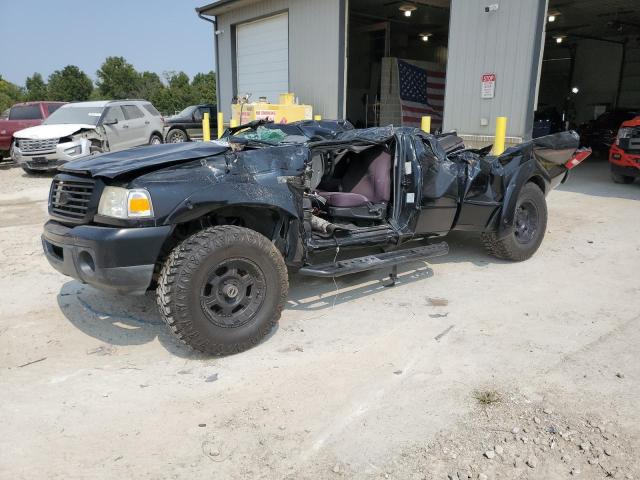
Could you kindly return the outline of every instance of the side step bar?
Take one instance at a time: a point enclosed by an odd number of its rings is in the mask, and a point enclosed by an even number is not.
[[[337,277],[364,271],[389,267],[394,267],[403,263],[446,255],[449,251],[449,245],[445,242],[441,242],[436,244],[426,246],[393,251],[334,262],[307,266],[300,269],[298,274],[317,277]]]

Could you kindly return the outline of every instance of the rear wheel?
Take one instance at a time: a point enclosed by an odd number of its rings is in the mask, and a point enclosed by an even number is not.
[[[167,143],[182,143],[188,141],[188,138],[186,132],[182,130],[178,129],[173,129],[168,133],[167,138]]]
[[[623,175],[611,172],[611,176],[612,180],[616,183],[621,184],[628,184],[633,183],[635,177]]]
[[[288,291],[288,279],[286,266],[280,253],[266,237],[252,230],[235,226],[220,226],[206,229],[188,238],[172,251],[162,268],[156,292],[160,313],[175,335],[184,343],[201,352],[216,355],[232,354],[249,348],[266,336],[279,319]]]
[[[531,257],[538,249],[545,235],[547,220],[547,208],[544,194],[538,186],[532,183],[527,183],[521,190],[516,207],[514,226],[512,232],[500,240],[495,232],[486,232],[482,234],[482,241],[489,253],[499,258],[515,261],[522,261]]]

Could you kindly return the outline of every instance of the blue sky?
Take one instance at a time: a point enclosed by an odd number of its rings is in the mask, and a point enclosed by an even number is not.
[[[123,56],[139,71],[148,70],[160,74],[167,70],[185,71],[191,78],[195,73],[215,70],[212,25],[198,18],[193,8],[212,2],[205,0],[0,0],[0,75],[13,83],[24,85],[26,77],[39,71],[46,80],[49,74],[69,64],[77,65],[95,81],[96,71],[107,56]]]

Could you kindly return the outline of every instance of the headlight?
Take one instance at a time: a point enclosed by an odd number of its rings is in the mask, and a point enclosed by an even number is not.
[[[73,156],[78,155],[82,153],[82,146],[80,145],[76,145],[78,146],[71,147],[64,150],[64,153],[68,155]]]
[[[140,189],[133,189],[129,190],[124,188],[107,186],[103,189],[98,208],[98,214],[100,215],[123,219],[132,218],[153,218],[153,209],[151,199],[149,194],[146,190]]]
[[[619,129],[619,130],[615,141],[616,145],[619,145],[619,140],[622,139],[626,138],[630,138],[632,134],[633,128],[625,127],[623,127]]]

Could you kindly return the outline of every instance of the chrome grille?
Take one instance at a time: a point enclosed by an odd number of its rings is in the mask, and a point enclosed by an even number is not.
[[[58,137],[54,139],[44,139],[40,140],[30,139],[19,139],[18,146],[22,153],[30,153],[35,152],[42,153],[55,151],[59,141]]]
[[[77,178],[69,179],[62,179],[57,177],[53,180],[50,193],[49,206],[50,212],[53,216],[60,217],[75,223],[82,223],[90,221],[91,213],[89,209],[94,192],[95,184],[94,180]]]

